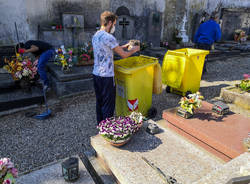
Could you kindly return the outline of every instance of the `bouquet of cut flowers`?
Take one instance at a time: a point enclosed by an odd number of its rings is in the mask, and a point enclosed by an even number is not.
[[[192,94],[188,95],[188,98],[186,97],[181,98],[180,102],[179,103],[181,108],[185,110],[191,114],[193,114],[193,110],[201,107],[201,103],[203,98],[205,97],[201,96],[200,92],[199,92]]]
[[[14,168],[14,164],[11,162],[9,158],[3,158],[1,159],[0,160],[0,184],[13,184],[15,183],[15,179],[18,175],[18,172],[16,168]]]
[[[13,76],[11,77],[15,80],[19,80],[24,79],[29,81],[30,80],[34,79],[37,73],[37,68],[38,60],[37,60],[34,62],[31,61],[30,58],[26,57],[22,57],[20,54],[16,54],[16,57],[12,57],[11,60],[9,60],[5,58],[5,63],[7,64],[3,67]]]
[[[108,118],[105,120],[101,121],[97,127],[99,130],[99,134],[105,138],[106,139],[116,142],[122,141],[126,140],[131,137],[133,133],[137,130],[138,126],[137,126],[136,122],[129,117],[111,117],[113,118]]]
[[[69,68],[73,66],[73,51],[75,50],[68,48],[70,49],[65,49],[64,46],[59,47],[61,48],[56,49],[55,65],[56,64],[61,65],[62,67],[62,69]]]

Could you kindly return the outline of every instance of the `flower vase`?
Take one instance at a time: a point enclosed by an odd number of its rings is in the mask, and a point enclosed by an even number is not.
[[[189,112],[188,112],[184,109],[180,107],[179,107],[177,111],[177,115],[186,119],[188,119],[192,117],[194,115],[192,114]]]
[[[65,75],[66,74],[72,73],[72,68],[70,67],[62,67],[62,71]]]

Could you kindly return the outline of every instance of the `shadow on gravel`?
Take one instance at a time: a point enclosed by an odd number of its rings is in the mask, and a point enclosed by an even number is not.
[[[208,100],[213,98],[221,96],[220,95],[221,89],[230,85],[225,84],[220,84],[222,85],[215,86],[201,87],[200,90],[201,94],[204,96],[205,100]]]

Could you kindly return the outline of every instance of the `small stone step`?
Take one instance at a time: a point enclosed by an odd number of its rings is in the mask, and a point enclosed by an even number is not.
[[[5,111],[11,109],[29,106],[35,104],[44,102],[43,101],[43,96],[42,89],[41,89],[37,87],[32,87],[30,92],[25,92],[21,89],[17,89],[10,92],[2,93],[0,93],[0,111]]]
[[[65,184],[69,183],[65,181],[62,175],[62,170],[61,163],[64,161],[59,161],[59,162],[48,165],[38,170],[36,170],[32,172],[21,176],[17,178],[17,184],[36,184],[40,183],[45,184]],[[79,161],[79,172],[80,176],[78,180],[73,183],[75,184],[95,184],[94,180],[91,177],[81,160],[80,158]]]

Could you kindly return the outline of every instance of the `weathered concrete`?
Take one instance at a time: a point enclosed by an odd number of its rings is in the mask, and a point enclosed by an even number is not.
[[[231,179],[236,177],[240,177],[244,176],[244,169],[242,174],[241,172],[240,172],[244,167],[249,174],[250,164],[250,153],[245,153],[224,165],[220,168],[213,171],[214,172],[209,173],[199,181],[192,183],[195,184],[218,184],[222,184],[226,183]]]
[[[223,88],[222,87],[220,97],[227,103],[232,103],[243,108],[247,110],[250,110],[250,93],[242,91],[241,91],[235,87],[231,86]]]

